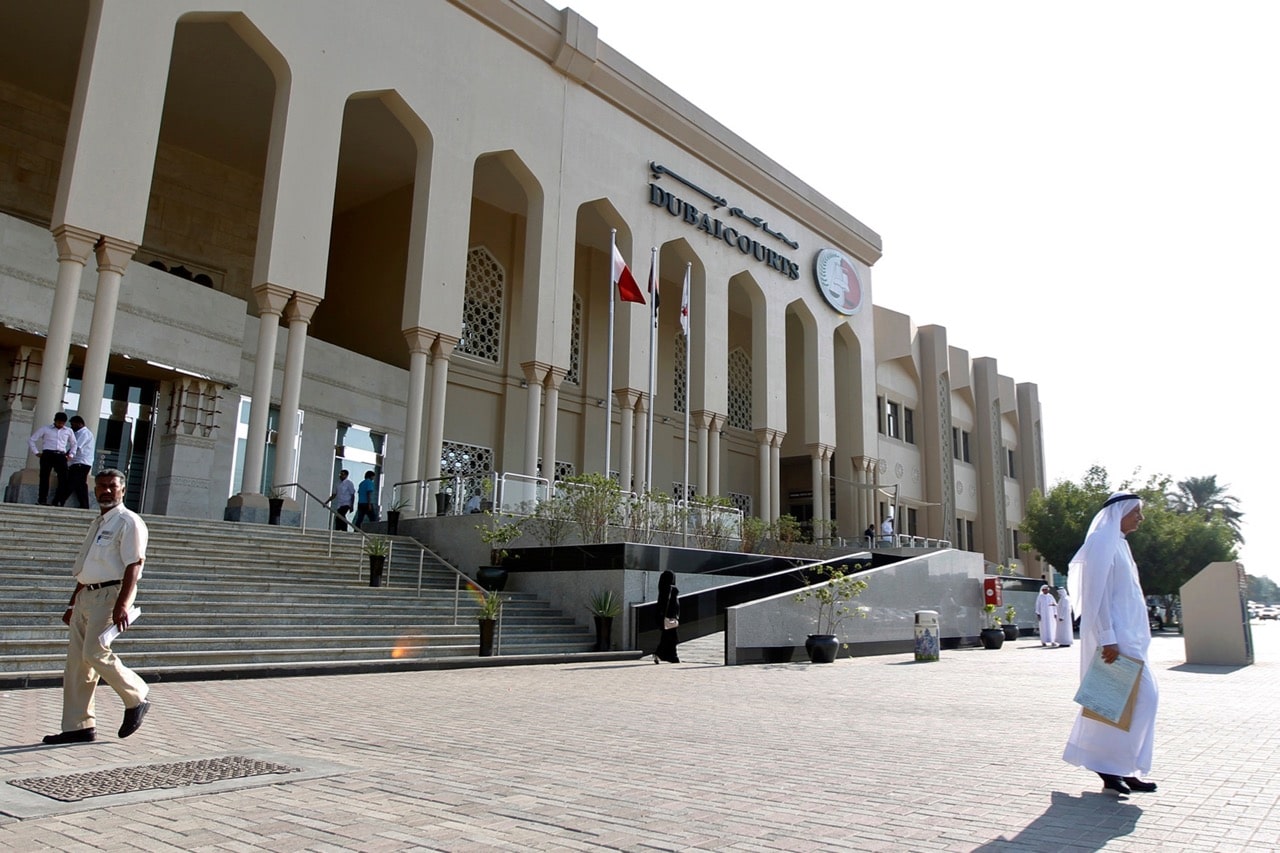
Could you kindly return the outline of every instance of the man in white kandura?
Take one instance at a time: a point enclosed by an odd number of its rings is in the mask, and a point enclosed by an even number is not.
[[[1043,585],[1038,596],[1035,609],[1038,619],[1041,646],[1056,646],[1057,603],[1052,594],[1049,586]]]
[[[1055,631],[1055,639],[1060,647],[1068,647],[1072,645],[1074,632],[1071,599],[1067,589],[1059,587],[1058,592],[1057,613],[1058,619]]]
[[[1139,526],[1143,519],[1141,498],[1129,493],[1113,493],[1093,519],[1084,543],[1069,564],[1068,585],[1080,621],[1081,677],[1097,655],[1110,665],[1122,654],[1144,661],[1128,731],[1078,715],[1063,755],[1064,761],[1096,772],[1103,780],[1104,792],[1120,795],[1156,791],[1157,785],[1138,778],[1149,772],[1152,764],[1154,725],[1158,702],[1157,686],[1147,657],[1151,636],[1145,600],[1139,581],[1138,570],[1125,537]]]

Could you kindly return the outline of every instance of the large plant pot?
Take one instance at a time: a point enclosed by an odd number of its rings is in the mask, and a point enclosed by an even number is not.
[[[273,498],[268,499],[269,508],[268,525],[279,525],[284,501],[283,499]]]
[[[1011,641],[1015,641],[1019,638],[1020,634],[1019,628],[1013,624],[1005,624],[1001,626],[1005,639]]]
[[[1000,628],[983,628],[980,633],[980,641],[985,649],[1000,649],[1004,643],[1005,637],[1003,630]]]
[[[500,566],[490,565],[488,566],[481,566],[477,569],[476,582],[487,591],[503,591],[508,578],[508,571]]]
[[[804,646],[811,663],[831,663],[835,661],[840,645],[839,639],[834,635],[817,634],[819,635],[809,635]]]
[[[446,492],[440,492],[435,495],[435,499],[437,508],[437,516],[444,516],[449,514],[452,504],[452,495]]]
[[[372,587],[381,587],[383,579],[386,557],[385,555],[369,555],[370,576],[368,584]]]
[[[479,656],[492,656],[496,624],[496,620],[492,619],[478,619],[479,633]]]
[[[390,510],[387,513],[387,535],[398,535],[398,523],[401,515],[400,511]]]
[[[593,616],[596,632],[596,642],[594,650],[598,652],[605,652],[611,650],[611,635],[613,619],[614,617],[595,615]]]

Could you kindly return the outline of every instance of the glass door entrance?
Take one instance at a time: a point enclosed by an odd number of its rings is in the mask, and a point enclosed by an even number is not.
[[[96,443],[93,471],[116,467],[127,475],[125,505],[136,512],[140,511],[144,500],[159,386],[158,381],[132,376],[107,373],[103,401],[95,431]],[[68,384],[67,411],[74,414],[78,411],[81,383],[80,370],[74,370]],[[86,413],[79,413],[89,422]]]

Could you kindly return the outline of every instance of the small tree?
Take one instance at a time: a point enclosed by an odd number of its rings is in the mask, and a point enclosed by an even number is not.
[[[851,616],[865,617],[867,608],[851,606],[851,602],[867,589],[867,583],[849,572],[848,566],[819,566],[811,570],[818,578],[817,582],[804,588],[794,596],[795,601],[816,603],[816,635],[835,635],[842,623]],[[855,564],[854,571],[861,570],[860,564]]]

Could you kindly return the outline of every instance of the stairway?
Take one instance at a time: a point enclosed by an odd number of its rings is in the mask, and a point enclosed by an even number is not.
[[[367,563],[357,534],[301,531],[297,529],[148,515],[150,544],[137,599],[143,615],[116,643],[122,658],[148,680],[186,680],[549,662],[592,653],[594,633],[528,593],[507,593],[494,657],[479,658],[475,594],[467,590],[450,567],[406,537],[395,537],[382,588],[369,588]],[[66,628],[59,620],[75,583],[70,570],[93,514],[86,510],[3,504],[0,513],[0,688],[60,685],[66,649]],[[421,555],[421,594],[417,588]]]

